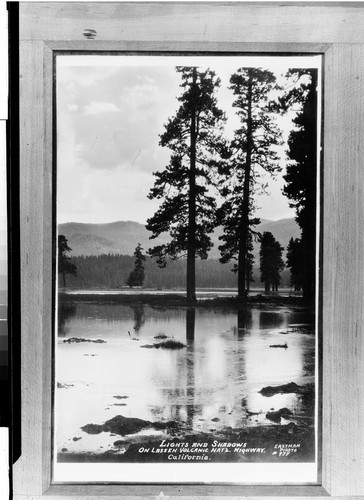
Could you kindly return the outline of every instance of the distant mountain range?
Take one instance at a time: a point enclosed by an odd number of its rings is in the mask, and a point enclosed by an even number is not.
[[[66,223],[58,225],[58,232],[66,237],[73,256],[88,255],[115,254],[132,255],[138,243],[141,244],[145,251],[152,246],[165,243],[170,239],[167,234],[153,240],[149,239],[151,233],[146,230],[145,226],[139,223],[131,221],[119,221],[117,222],[100,224],[78,223]],[[293,218],[287,218],[276,221],[262,219],[260,224],[256,228],[258,232],[270,231],[285,249],[291,237],[296,238],[300,237],[300,230],[297,224]],[[222,228],[217,228],[211,237],[214,245],[209,255],[210,258],[218,258],[219,254],[218,247],[221,243],[218,238],[222,233]],[[256,242],[253,253],[257,256],[259,252],[259,245]]]

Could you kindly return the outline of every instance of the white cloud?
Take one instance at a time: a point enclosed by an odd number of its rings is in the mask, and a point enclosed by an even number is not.
[[[73,111],[77,111],[79,108],[80,107],[76,104],[67,104],[66,107],[67,105],[67,110],[71,112]]]
[[[181,93],[180,76],[175,71],[169,58],[164,58],[161,67],[155,58],[145,58],[147,63],[145,67],[139,62],[132,67],[132,59],[128,58],[124,66],[108,66],[110,58],[105,56],[103,65],[83,66],[79,62],[92,63],[86,58],[72,58],[73,66],[65,65],[59,68],[57,75],[58,209],[59,221],[104,222],[131,219],[142,222],[152,215],[158,206],[158,200],[148,200],[147,195],[154,182],[152,172],[163,169],[168,162],[170,151],[159,146],[159,138],[169,117],[173,116],[179,104],[176,98]],[[230,134],[240,122],[231,108],[233,97],[228,87],[230,75],[241,64],[225,57],[222,65],[213,57],[208,63],[222,80],[222,87],[219,93],[219,105],[228,112]],[[269,186],[270,196],[260,196],[256,203],[261,207],[257,215],[270,218],[285,217],[291,215],[286,198],[281,195],[282,178],[278,176]],[[277,68],[281,60],[268,61]]]
[[[85,106],[84,114],[87,115],[93,115],[101,113],[117,112],[121,111],[119,109],[114,103],[110,102],[100,102],[94,101],[89,104],[90,105]]]
[[[68,66],[60,64],[60,57],[62,60],[62,56],[57,56],[57,82],[60,83],[66,82],[71,89],[75,86],[81,86],[84,88],[93,87],[101,82],[109,80],[114,75],[118,72],[118,68],[110,65],[100,68],[100,66],[87,67],[83,67],[82,64],[74,66]],[[69,61],[73,61],[80,60],[75,56],[70,56]],[[87,58],[89,56],[82,56],[81,60]]]

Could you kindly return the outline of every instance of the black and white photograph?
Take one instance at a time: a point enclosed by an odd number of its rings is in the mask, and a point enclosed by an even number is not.
[[[55,365],[54,480],[99,481],[230,481],[261,482],[261,472],[267,482],[316,482],[317,476],[318,397],[317,312],[319,211],[321,56],[245,56],[63,55],[56,58],[57,171],[57,267]]]
[[[364,2],[149,1],[9,1],[0,14],[0,26],[7,30],[8,65],[0,79],[7,87],[4,110],[5,154],[0,162],[0,177],[6,184],[0,205],[7,213],[0,221],[1,251],[0,362],[4,409],[0,411],[0,489],[7,482],[9,497],[18,500],[49,498],[229,498],[360,498],[363,493],[363,325],[364,253],[363,224]],[[8,468],[1,452],[8,451]]]

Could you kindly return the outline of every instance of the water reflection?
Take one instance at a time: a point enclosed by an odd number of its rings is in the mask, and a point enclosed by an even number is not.
[[[162,308],[139,305],[128,306],[95,304],[79,302],[73,306],[59,311],[59,337],[82,337],[86,339],[103,338],[107,343],[58,344],[57,359],[58,382],[74,384],[73,389],[59,391],[57,406],[58,433],[65,438],[85,424],[102,422],[118,414],[154,421],[176,420],[184,424],[186,429],[211,433],[226,426],[235,427],[272,424],[266,418],[266,411],[286,407],[301,414],[312,411],[312,407],[296,394],[281,394],[268,398],[258,392],[265,386],[294,382],[300,386],[314,381],[315,342],[311,317],[302,312],[286,308],[266,309],[247,307],[239,311],[184,308]],[[144,345],[161,342],[157,336],[164,336],[184,343],[186,347],[176,350],[140,348]],[[128,395],[122,405],[115,406],[114,395]],[[288,349],[273,348],[269,346],[286,342]],[[128,330],[136,332],[138,341],[131,339],[127,334]],[[87,446],[87,439],[77,446]]]
[[[260,311],[259,318],[259,329],[276,328],[283,328],[287,326],[287,311]]]
[[[191,307],[193,308],[187,308],[186,313],[186,335],[187,343],[188,345],[192,343],[193,344],[194,337],[195,333],[195,322],[196,312],[195,308]]]
[[[145,322],[144,313],[144,305],[142,304],[137,304],[132,306],[131,306],[133,310],[134,316],[134,325],[133,329],[136,334],[139,334],[140,331]]]
[[[237,314],[237,333],[241,335],[241,334],[245,333],[251,328],[252,324],[252,313],[250,308],[244,307],[243,308],[239,308]]]
[[[187,308],[186,313],[186,339],[187,343],[186,356],[186,373],[187,395],[187,426],[192,429],[194,416],[196,412],[195,403],[195,389],[196,385],[195,376],[195,360],[194,345],[196,308]]]
[[[68,326],[69,321],[76,313],[76,305],[72,303],[64,303],[60,302],[58,306],[58,336],[63,337],[67,334],[69,330],[67,324]]]

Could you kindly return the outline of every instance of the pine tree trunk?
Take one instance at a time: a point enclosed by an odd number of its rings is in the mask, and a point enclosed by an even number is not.
[[[196,300],[195,273],[196,236],[196,110],[193,104],[191,114],[190,137],[190,160],[189,183],[189,198],[188,221],[188,237],[187,260],[187,281],[186,285],[187,291],[187,299],[188,303],[194,303]],[[196,68],[194,68],[192,86],[194,92],[196,88],[197,74]]]
[[[247,140],[246,159],[244,181],[243,192],[242,215],[240,225],[238,268],[238,298],[242,299],[246,297],[247,258],[248,250],[249,213],[250,191],[251,161],[252,145],[252,77],[249,75],[247,98],[248,102],[247,123],[247,133],[246,131]]]

